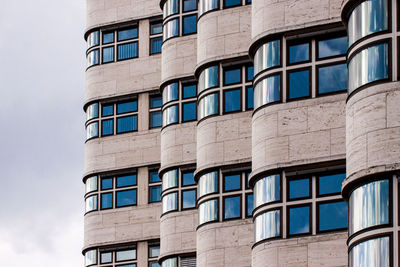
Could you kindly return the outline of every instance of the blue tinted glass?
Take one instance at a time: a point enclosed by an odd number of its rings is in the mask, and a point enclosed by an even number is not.
[[[103,44],[106,44],[114,42],[114,32],[109,32],[111,33],[103,33]]]
[[[308,95],[310,94],[309,89],[310,84],[309,77],[309,70],[304,70],[302,71],[290,72],[289,75],[289,99],[293,99],[310,96]]]
[[[321,58],[340,55],[345,55],[347,51],[347,37],[338,37],[340,38],[336,38],[327,40],[319,41],[318,44],[318,57]]]
[[[303,207],[289,208],[289,235],[307,233],[311,232],[310,231],[310,209],[311,208],[308,206]]]
[[[309,54],[309,43],[305,43],[303,44],[293,45],[289,47],[289,62],[290,64],[295,63],[307,61],[310,59]]]
[[[245,188],[247,189],[251,188],[249,186],[249,180],[248,182],[249,178],[250,172],[246,172],[245,175]]]
[[[113,119],[109,119],[111,120],[103,120],[102,123],[102,136],[112,135],[113,133]]]
[[[116,186],[117,188],[122,187],[131,186],[136,185],[137,181],[137,177],[136,174],[134,174],[130,175],[120,176],[116,177]]]
[[[246,4],[247,2],[248,4],[253,2],[251,1],[253,0],[246,0]]]
[[[228,197],[224,198],[224,219],[239,218],[241,217],[240,210],[241,202],[241,198],[240,196],[237,196],[233,197]]]
[[[113,178],[103,178],[101,181],[101,188],[102,190],[109,189],[113,188]]]
[[[130,116],[126,117],[122,117],[117,119],[117,134],[122,133],[129,132],[137,130],[137,116]]]
[[[227,85],[239,83],[241,82],[241,67],[239,67],[239,68],[227,70],[224,70],[224,84]]]
[[[113,204],[112,203],[113,194],[111,193],[103,193],[105,194],[101,194],[101,209],[107,209],[112,208]]]
[[[129,28],[131,29],[127,29],[118,31],[118,41],[121,41],[130,39],[137,38],[138,34],[137,28]]]
[[[184,0],[183,3],[183,11],[185,12],[189,11],[196,10],[197,6],[196,8],[196,0]]]
[[[253,194],[250,194],[246,196],[247,198],[247,208],[246,206],[247,211],[246,216],[252,216],[252,214],[254,206]]]
[[[134,112],[137,111],[137,102],[136,100],[134,101],[119,103],[117,105],[117,114],[121,114],[130,112]]]
[[[247,94],[247,98],[246,109],[253,109],[254,107],[254,94],[253,87],[248,87],[246,88]]]
[[[189,103],[184,103],[183,106],[183,121],[191,121],[196,120],[196,102],[191,102]]]
[[[157,262],[150,262],[150,267],[161,267],[161,265]]]
[[[308,178],[304,178],[306,179],[301,179],[293,180],[289,181],[289,199],[294,199],[308,197],[310,196],[310,179]]]
[[[318,94],[322,94],[339,91],[343,91],[347,90],[347,64],[340,64],[336,65],[318,68]]]
[[[118,45],[118,60],[122,60],[126,59],[135,58],[138,56],[138,51],[137,42],[133,42],[135,43],[130,43],[126,44]]]
[[[161,185],[159,186],[154,186],[150,187],[150,202],[160,202],[161,200]]]
[[[340,202],[336,202],[320,204],[318,205],[319,211],[319,231],[331,230],[347,228],[348,222],[347,216],[348,212],[347,206],[346,202],[342,201]]]
[[[113,104],[109,105],[102,105],[102,116],[108,116],[113,115]]]
[[[224,112],[228,112],[239,111],[241,110],[241,90],[239,89],[235,90],[224,91]]]
[[[113,62],[114,60],[114,47],[106,47],[108,48],[103,48],[102,52],[103,54],[103,63]]]
[[[153,95],[151,96],[150,97],[150,108],[157,108],[162,106],[162,99],[161,95]]]
[[[197,31],[197,16],[195,15],[191,16],[189,16],[183,17],[183,34],[187,34],[196,33]]]
[[[335,174],[329,175],[319,176],[318,181],[318,191],[319,195],[322,195],[336,193],[340,193],[341,191],[341,187],[342,183],[346,176],[345,172],[340,174]]]
[[[120,207],[134,205],[136,204],[136,189],[131,190],[121,191],[116,192],[116,207]]]
[[[196,190],[189,190],[187,191],[183,191],[182,194],[182,207],[183,209],[190,208],[194,208],[196,205]]]
[[[224,7],[228,7],[233,6],[241,5],[241,1],[243,0],[224,0]]]
[[[189,185],[193,185],[195,184],[194,177],[194,173],[192,172],[185,172],[187,173],[182,173],[182,185],[185,186]]]
[[[254,67],[252,66],[248,66],[247,69],[247,81],[252,81],[254,77]]]
[[[224,191],[240,190],[241,188],[241,175],[239,174],[235,174],[231,175],[225,175],[224,178]]]
[[[156,170],[152,171],[150,171],[149,174],[150,183],[161,182],[161,180],[158,174],[158,171]]]
[[[150,53],[153,54],[161,53],[162,41],[162,37],[158,37],[154,38],[151,38],[150,40],[151,44],[151,48]]]
[[[162,125],[162,113],[161,111],[157,111],[155,112],[151,112],[150,115],[150,128],[161,127]]]
[[[150,28],[151,26],[151,30],[150,34],[152,35],[154,34],[158,34],[162,33],[162,21],[159,22],[151,23]]]
[[[184,85],[183,88],[183,96],[184,100],[186,98],[196,97],[197,93],[196,84],[192,84],[194,85]]]

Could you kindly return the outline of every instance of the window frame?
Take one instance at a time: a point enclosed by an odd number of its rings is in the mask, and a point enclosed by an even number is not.
[[[291,40],[286,40],[286,66],[293,66],[307,63],[311,63],[313,61],[312,54],[312,38],[301,38],[297,39]],[[302,44],[308,44],[308,47],[309,59],[304,61],[299,61],[294,63],[290,63],[290,47],[300,45]]]
[[[101,64],[105,64],[114,63],[115,61],[115,45],[111,45],[107,46],[102,46],[101,49]],[[113,57],[111,61],[109,61],[105,62],[104,59],[104,49],[109,49],[107,48],[112,48],[113,52]]]
[[[127,42],[116,44],[117,49],[116,54],[116,60],[117,62],[122,61],[138,58],[139,58],[139,44],[138,40],[134,39],[131,39],[136,41]],[[136,56],[131,57],[127,58],[120,59],[119,47],[123,45],[127,45],[130,44],[136,44],[136,47],[137,51]]]
[[[309,200],[313,198],[312,183],[312,174],[308,175],[294,176],[286,176],[286,189],[287,187],[286,201],[289,202],[297,201],[302,200]],[[293,181],[300,180],[304,180],[307,179],[309,184],[308,191],[309,189],[309,196],[305,197],[295,198],[290,198],[290,182]]]
[[[100,210],[106,210],[113,209],[114,205],[114,196],[113,191],[108,191],[110,192],[106,192],[100,193]],[[103,195],[105,194],[111,194],[111,207],[105,208],[103,208]]]
[[[197,100],[192,100],[194,101],[189,101],[181,102],[181,123],[185,123],[190,122],[197,121]],[[184,105],[187,104],[191,104],[194,103],[195,105],[195,118],[190,120],[184,120]]]
[[[244,172],[229,172],[227,173],[222,173],[222,193],[225,193],[239,191],[243,190],[243,185],[242,178],[243,180],[242,173]],[[227,176],[231,176],[233,175],[239,175],[240,187],[239,189],[227,190],[225,188],[226,183],[225,178]]]
[[[227,221],[241,219],[243,218],[242,204],[243,204],[242,196],[242,192],[238,193],[240,194],[224,195],[222,198],[222,222]],[[226,215],[225,212],[226,211],[225,200],[231,198],[237,198],[235,197],[239,197],[239,215],[238,217],[226,218],[225,215]]]
[[[138,118],[138,114],[130,114],[132,115],[127,115],[116,117],[116,135],[121,134],[136,132],[138,132],[138,123],[139,125]],[[126,118],[128,117],[136,117],[136,129],[134,129],[131,131],[127,131],[119,132],[118,129],[118,119]]]
[[[312,98],[312,82],[313,84],[312,75],[312,68],[311,66],[307,66],[307,67],[298,68],[294,69],[286,70],[286,102],[298,101]],[[297,97],[295,98],[290,98],[290,74],[292,73],[301,72],[303,71],[308,71],[308,75],[309,79],[308,84],[308,96]],[[282,76],[281,79],[282,81]]]
[[[182,28],[181,33],[182,31],[182,36],[186,36],[190,35],[197,34],[197,25],[198,17],[197,13],[193,14],[190,14],[182,16],[181,21],[182,19]],[[189,17],[195,17],[195,22],[196,22],[195,24],[196,30],[195,32],[185,33],[185,26],[184,19]],[[178,27],[180,30],[179,24]],[[197,6],[197,2],[196,0],[196,4]],[[190,12],[192,11],[187,11]]]
[[[287,221],[286,228],[287,238],[298,237],[310,235],[312,235],[313,222],[312,219],[313,211],[312,207],[312,203],[300,203],[302,204],[288,205],[286,207],[286,213]],[[303,207],[308,207],[309,209],[308,224],[309,222],[309,231],[305,233],[291,234],[290,233],[290,221],[291,223],[290,216],[290,209],[296,208],[300,208]]]
[[[242,101],[243,103],[243,98],[242,93],[243,95],[242,88],[243,87],[238,87],[236,88],[231,88],[222,90],[223,96],[223,104],[222,115],[241,112],[243,111],[243,106]],[[224,93],[232,91],[236,91],[239,90],[240,94],[239,104],[240,106],[238,110],[228,111],[225,110],[226,106],[226,94]]]
[[[348,81],[348,74],[347,65],[346,61],[338,61],[336,62],[332,62],[323,64],[319,64],[315,66],[315,75],[316,79],[315,84],[316,95],[315,98],[320,97],[332,95],[339,94],[347,92],[349,86]],[[334,66],[339,65],[341,65],[344,64],[346,65],[346,70],[347,78],[346,80],[347,84],[346,89],[343,89],[325,93],[320,93],[319,82],[320,75],[319,74],[319,70],[322,68]],[[336,58],[336,57],[337,56],[333,57]]]
[[[223,82],[222,86],[230,86],[234,85],[241,84],[243,83],[243,79],[242,77],[243,73],[242,68],[243,70],[243,66],[247,67],[247,64],[245,65],[238,64],[238,65],[229,66],[225,67],[222,66],[222,76]],[[238,69],[239,69],[240,73],[239,78],[240,76],[240,80],[237,82],[227,84],[226,82],[225,71],[230,71],[234,70]],[[245,72],[246,74],[246,69]]]
[[[243,217],[247,218],[251,218],[253,217],[254,209],[255,211],[254,200],[254,192],[247,192],[249,193],[245,193],[245,207],[246,209],[244,213],[245,216]],[[248,197],[249,195],[253,195],[253,206],[252,213],[251,215],[247,214],[248,205],[249,205],[248,201]]]
[[[320,205],[327,204],[343,202],[348,206],[348,205],[344,199],[336,199],[332,200],[328,200],[316,201],[315,207],[316,209],[316,234],[326,233],[330,233],[334,232],[343,231],[348,229],[349,221],[348,211],[347,214],[347,218],[346,223],[347,221],[347,227],[341,228],[337,228],[325,230],[319,230],[320,225],[319,214],[320,213],[319,209]]]
[[[137,206],[138,194],[138,190],[137,185],[136,187],[129,189],[127,189],[115,191],[116,192],[115,195],[115,209],[120,208],[124,208],[128,207]],[[120,206],[118,206],[118,193],[122,192],[126,192],[127,191],[136,191],[135,203],[133,204],[126,205]]]
[[[181,199],[180,204],[181,211],[183,211],[197,209],[197,203],[196,205],[197,199],[197,188],[198,187],[194,188],[180,190]],[[193,207],[189,207],[188,209],[188,207],[184,208],[183,206],[183,202],[184,198],[183,196],[184,192],[188,192],[189,191],[194,191],[195,193],[194,205]],[[191,186],[193,186],[192,184]]]

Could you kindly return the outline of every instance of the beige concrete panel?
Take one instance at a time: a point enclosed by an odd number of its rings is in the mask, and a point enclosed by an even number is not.
[[[254,0],[252,3],[252,20],[258,23],[252,23],[252,40],[253,42],[262,37],[277,32],[283,32],[296,29],[337,22],[341,22],[340,15],[340,6],[343,0],[310,0],[306,1],[294,0]]]
[[[212,117],[204,120],[197,125],[197,170],[200,170],[209,167],[232,164],[236,163],[247,162],[251,160],[251,112],[241,112],[228,115]]]
[[[252,118],[252,162],[253,174],[271,169],[318,162],[341,159],[345,157],[345,105],[346,93],[329,96],[268,106],[257,111]]]
[[[169,39],[164,43],[162,47],[161,72],[161,81],[164,82],[171,79],[188,76],[193,76],[196,64],[197,44],[197,35],[190,35],[186,36]]]
[[[198,22],[198,38],[197,42],[198,46],[197,57],[197,66],[201,65],[206,62],[246,54],[250,43],[251,5],[225,9],[220,11],[212,12],[203,15]]]
[[[347,266],[347,247],[346,243],[347,237],[347,233],[336,233],[332,234],[325,234],[314,236],[299,238],[285,239],[261,243],[254,247],[252,251],[252,267],[266,267],[289,266],[298,267],[296,266],[315,267],[319,266],[334,267],[342,267]]]
[[[238,220],[218,223],[214,223],[200,227],[197,231],[197,259],[204,259],[202,260],[198,260],[197,265],[198,267],[207,266],[231,266],[240,267],[251,266],[251,247],[253,240],[253,224],[250,218],[247,220]]]
[[[95,66],[88,69],[86,73],[86,89],[85,94],[86,102],[98,99],[148,91],[152,89],[157,90],[160,82],[160,55],[155,55],[153,56],[146,56],[130,60]]]
[[[160,138],[159,129],[118,135],[93,139],[85,143],[85,163],[84,176],[89,174],[115,170],[119,169],[143,166],[160,163]]]
[[[114,243],[130,242],[142,240],[156,239],[159,238],[160,233],[159,226],[159,218],[161,214],[161,205],[157,203],[155,204],[147,204],[130,207],[108,210],[91,212],[85,215],[84,220],[84,247],[99,246]]]
[[[160,220],[160,238],[161,242],[160,251],[160,257],[177,254],[192,252],[196,251],[196,238],[197,214],[197,210],[186,210],[188,211],[174,212],[170,213],[163,216]]]
[[[87,19],[86,21],[87,25],[87,29],[99,26],[111,24],[119,22],[127,21],[163,14],[159,6],[159,0],[87,0],[87,11],[86,9]]]
[[[196,161],[196,122],[187,123],[172,125],[167,127],[162,130],[161,135],[161,169],[182,164],[191,163]]]

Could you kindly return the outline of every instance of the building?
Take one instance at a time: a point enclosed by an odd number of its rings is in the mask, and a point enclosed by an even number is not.
[[[148,266],[239,266],[399,266],[399,238],[398,171],[400,167],[400,131],[399,2],[393,0],[87,0],[87,58],[85,111],[87,115],[84,182],[86,186],[86,202],[84,248],[85,266],[119,267]]]

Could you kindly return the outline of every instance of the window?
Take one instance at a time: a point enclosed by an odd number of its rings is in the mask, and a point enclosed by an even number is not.
[[[310,190],[311,192],[311,187],[310,178],[300,178],[302,179],[297,179],[289,180],[288,183],[289,192],[288,197],[289,200],[302,199],[311,197]]]
[[[149,259],[149,267],[160,267],[160,265],[158,263],[157,259],[160,254],[160,245],[158,244],[149,244],[148,250],[149,249],[148,255]]]
[[[196,102],[185,102],[187,103],[182,103],[182,116],[183,114],[182,122],[195,121],[196,119]]]
[[[218,172],[216,171],[208,173],[207,173],[203,175],[199,178],[198,187],[199,185],[199,193],[198,198],[199,198],[205,195],[218,192]]]
[[[305,206],[289,207],[288,210],[288,217],[289,227],[288,231],[289,235],[293,235],[306,234],[311,232],[310,221],[310,215],[311,209],[309,205]]]
[[[226,69],[224,69],[224,85],[227,85],[241,83],[241,67],[237,67]]]
[[[113,194],[112,192],[110,193],[105,193],[101,194],[101,209],[111,209],[113,206]]]
[[[296,71],[289,72],[289,82],[288,95],[288,99],[296,99],[308,97],[310,96],[311,87],[310,78],[310,72],[309,68],[304,70]]]
[[[138,36],[138,32],[137,27],[131,27],[133,28],[129,28],[121,30],[120,29],[117,33],[118,38],[117,36],[118,41],[123,41],[137,38]]]
[[[86,132],[87,132],[86,136],[86,140],[87,140],[98,137],[98,122],[95,122],[88,124],[86,128]]]
[[[178,209],[178,204],[177,206],[178,200],[178,196],[177,192],[175,192],[173,193],[167,194],[162,197],[162,212],[163,214],[170,211],[174,211]]]
[[[199,78],[199,93],[207,89],[213,88],[218,86],[219,79],[218,77],[219,69],[218,65],[214,66],[209,67],[201,72]]]
[[[250,110],[254,108],[254,94],[253,87],[246,87],[246,110]]]
[[[116,262],[127,261],[136,259],[136,249],[128,249],[130,250],[126,250],[116,251]]]
[[[131,189],[133,190],[129,190],[117,191],[116,194],[116,207],[122,207],[136,205],[137,194],[137,190],[135,189]]]
[[[178,267],[178,259],[175,257],[171,258],[170,258],[163,260],[162,265],[162,267]]]
[[[218,93],[213,93],[204,97],[199,100],[198,112],[198,116],[199,120],[212,115],[218,115],[219,111],[219,100]]]
[[[92,32],[88,35],[87,40],[87,47],[88,49],[95,46],[99,45],[99,31],[95,31],[93,32]]]
[[[157,54],[161,53],[162,43],[162,37],[155,37],[150,39],[150,55]]]
[[[257,216],[254,220],[254,238],[255,242],[258,242],[265,239],[269,239],[271,238],[278,237],[281,235],[280,230],[280,210],[271,210],[273,211],[268,211]]]
[[[97,264],[97,250],[95,249],[93,250],[89,250],[85,252],[85,266],[88,266]]]
[[[310,61],[310,43],[303,43],[299,44],[289,45],[289,55],[288,60],[289,58],[289,64],[292,64],[305,62]]]
[[[101,181],[101,190],[104,190],[113,188],[113,178],[102,178]]]
[[[346,173],[336,173],[332,174],[322,175],[318,176],[317,181],[318,186],[317,189],[317,195],[319,196],[335,194],[340,194],[341,192],[341,187],[342,183],[346,177]]]
[[[88,193],[93,191],[97,191],[98,187],[98,181],[97,176],[92,176],[94,177],[90,177],[86,179],[85,184],[85,189],[86,187],[85,193]]]
[[[317,204],[318,221],[319,222],[318,227],[318,231],[321,232],[325,231],[343,229],[347,229],[348,223],[347,224],[348,218],[347,213],[348,211],[346,202],[342,201],[337,201],[333,202],[326,202]]]
[[[197,1],[195,0],[183,0],[183,12],[185,12],[192,11],[197,9]]]
[[[163,10],[163,17],[164,19],[169,16],[175,14],[179,13],[179,0],[168,0],[164,3]]]
[[[214,200],[209,200],[199,204],[199,214],[198,216],[199,220],[198,225],[204,224],[204,223],[208,222],[217,221],[218,219],[218,200],[216,199],[212,199]]]
[[[178,123],[178,116],[179,118],[178,111],[178,105],[173,105],[166,108],[163,111],[162,118],[163,116],[163,127],[167,126],[168,125]]]
[[[192,34],[197,32],[197,15],[191,15],[189,16],[185,16],[181,19],[183,19],[183,35],[185,35]]]
[[[114,32],[103,32],[102,37],[103,35],[103,44],[107,44],[115,42],[114,41]]]
[[[182,90],[182,98],[185,99],[195,97],[197,96],[197,88],[196,84],[185,84],[187,85],[183,85]]]
[[[158,174],[158,170],[150,170],[149,173],[149,203],[160,202],[161,200],[161,180]]]
[[[224,175],[224,191],[231,191],[240,190],[241,188],[241,173],[235,173],[237,174]]]
[[[319,59],[326,58],[343,55],[346,55],[347,49],[347,40],[348,42],[347,36],[342,36],[344,37],[341,37],[318,41],[318,47],[317,51],[318,57]]]
[[[150,55],[157,54],[161,53],[162,41],[162,32],[163,30],[162,21],[152,21],[154,22],[150,22],[150,36],[151,34],[150,41]]]
[[[108,119],[110,120],[102,120],[102,136],[113,135],[113,130],[114,128],[113,123],[113,119]]]
[[[138,43],[136,42],[132,42],[130,43],[122,44],[118,45],[118,56],[117,56],[119,61],[128,59],[137,58],[138,56]]]
[[[113,260],[112,255],[114,253],[110,252],[101,252],[100,261],[101,264],[108,263],[112,263]]]
[[[152,35],[161,34],[162,32],[162,21],[154,21],[150,23],[150,35]]]
[[[99,63],[99,51],[100,50],[96,49],[91,51],[87,54],[87,68],[92,67],[90,66],[98,65]]]
[[[163,104],[166,104],[171,101],[178,100],[179,98],[178,92],[179,88],[179,84],[176,82],[169,84],[165,87],[163,88],[162,92]]]
[[[163,40],[164,42],[170,38],[177,36],[179,36],[179,20],[177,17],[176,19],[172,19],[165,23],[163,27]]]
[[[343,64],[326,66],[318,68],[318,94],[320,95],[340,91],[346,91],[348,87],[347,84],[347,64]]]
[[[241,196],[231,196],[227,197],[224,197],[224,220],[229,219],[241,218]]]
[[[224,8],[238,6],[242,4],[242,2],[241,4],[242,0],[224,0]]]
[[[263,79],[255,85],[254,94],[254,108],[256,109],[264,105],[272,103],[279,102],[281,99],[281,76],[279,75],[273,75]]]
[[[161,109],[162,103],[162,99],[161,95],[150,95],[150,128],[162,127],[162,114]]]
[[[85,266],[94,265],[92,264],[97,264],[97,254],[100,254],[99,259],[101,265],[106,264],[109,266],[133,267],[136,267],[137,262],[136,261],[137,257],[136,252],[136,247],[132,247],[132,245],[129,246],[111,247],[102,247],[91,250],[86,252],[85,255]],[[116,265],[121,262],[124,265]],[[86,259],[90,259],[89,261]],[[89,262],[91,263],[88,265]]]
[[[133,115],[135,116],[129,116],[121,117],[117,118],[117,134],[130,132],[138,130],[137,129],[137,115]]]
[[[163,191],[167,189],[177,187],[178,185],[178,171],[177,169],[173,169],[163,174],[163,176],[162,180],[163,184],[162,189]]]
[[[206,12],[213,10],[215,10],[219,9],[219,0],[199,0],[199,16],[200,16]]]
[[[281,175],[277,174],[275,175],[271,175],[260,179],[255,183],[253,191],[255,200],[254,202],[254,206],[257,207],[267,203],[271,203],[275,202],[280,201],[280,176]]]
[[[114,105],[112,104],[106,104],[102,105],[102,115],[103,117],[110,116],[114,114]]]
[[[194,180],[194,175],[193,171],[188,171],[190,172],[182,172],[182,186],[196,185],[194,184],[196,184]]]
[[[130,186],[137,185],[137,179],[136,174],[133,174],[131,175],[117,176],[116,179],[116,187],[119,188]]]
[[[114,47],[112,46],[110,47],[104,47],[102,50],[103,56],[102,63],[106,63],[113,62],[114,60]]]
[[[99,105],[98,103],[94,103],[90,105],[89,105],[86,110],[86,119],[87,121],[95,118],[98,118],[99,114]]]
[[[358,267],[356,266],[369,267],[390,266],[391,259],[391,244],[390,246],[391,241],[389,236],[380,237],[372,239],[361,242],[350,249],[349,254],[349,267]]]
[[[117,114],[122,114],[126,113],[133,112],[137,111],[137,101],[135,100],[136,101],[132,101],[122,102],[117,104]]]
[[[195,208],[196,206],[196,191],[195,189],[193,190],[188,190],[182,191],[182,210],[186,209]]]
[[[86,206],[85,210],[86,214],[88,212],[97,210],[98,199],[97,195],[93,195],[88,197],[87,197],[85,201],[86,202]]]
[[[252,215],[252,214],[254,207],[254,199],[253,194],[246,194],[246,217],[251,217]]]
[[[228,113],[232,112],[241,111],[241,101],[242,103],[241,96],[241,89],[233,89],[231,90],[225,90],[224,93],[224,113]]]

